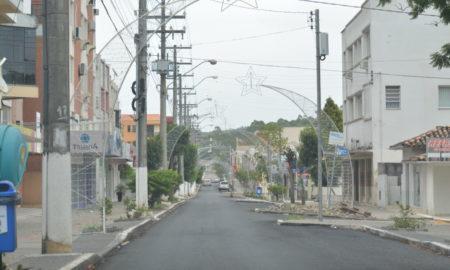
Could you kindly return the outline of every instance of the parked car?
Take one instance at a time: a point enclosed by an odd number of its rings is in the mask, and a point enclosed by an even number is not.
[[[224,181],[221,181],[219,184],[218,189],[220,192],[225,191],[230,191],[230,187],[228,182]]]
[[[220,179],[216,178],[212,180],[212,183],[216,184],[220,182]]]
[[[203,182],[203,186],[211,186],[212,184],[210,179],[204,179]]]

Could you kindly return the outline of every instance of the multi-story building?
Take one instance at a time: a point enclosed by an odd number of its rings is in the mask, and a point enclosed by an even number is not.
[[[450,80],[447,72],[430,66],[430,54],[440,49],[450,34],[450,27],[434,23],[437,18],[420,16],[413,21],[407,13],[385,12],[378,9],[396,10],[399,5],[407,6],[406,0],[399,0],[380,8],[378,0],[368,0],[363,3],[362,8],[346,26],[342,32],[343,64],[344,73],[343,86],[344,129],[346,144],[350,149],[353,161],[354,179],[354,200],[358,202],[376,204],[383,206],[400,201],[402,165],[402,151],[390,149],[391,145],[441,125],[447,125],[450,118]]]
[[[133,115],[129,114],[122,114],[121,119],[121,131],[122,137],[124,142],[129,143],[136,145],[136,128],[137,130],[136,122]],[[160,114],[147,114],[147,133],[149,137],[151,137],[159,134],[160,130]],[[167,124],[173,124],[173,117],[167,117]]]

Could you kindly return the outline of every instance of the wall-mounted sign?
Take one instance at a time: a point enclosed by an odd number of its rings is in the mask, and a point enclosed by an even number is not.
[[[70,131],[70,140],[71,150],[70,148],[71,153],[75,153],[84,154],[88,153],[97,154],[101,154],[104,150],[104,146],[106,139],[103,138],[103,131]]]
[[[331,145],[344,145],[345,142],[344,135],[343,133],[330,131],[329,135],[329,139],[328,143]]]
[[[336,151],[337,156],[343,157],[345,156],[349,156],[350,153],[349,152],[348,148],[347,148],[343,146],[337,146]]]
[[[427,158],[430,159],[446,159],[450,158],[450,138],[429,138],[427,141]]]

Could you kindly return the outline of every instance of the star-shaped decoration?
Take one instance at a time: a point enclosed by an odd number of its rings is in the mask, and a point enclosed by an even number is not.
[[[236,80],[238,82],[242,85],[242,90],[241,95],[243,96],[247,95],[252,92],[257,93],[255,94],[261,95],[261,86],[266,79],[268,77],[262,76],[257,76],[254,71],[252,67],[250,66],[248,70],[246,75],[241,77],[237,77]]]
[[[258,5],[257,0],[223,0],[222,4],[221,9],[222,12],[229,8],[229,7],[234,6],[237,2],[241,2],[245,4],[247,6],[251,8],[258,8]]]

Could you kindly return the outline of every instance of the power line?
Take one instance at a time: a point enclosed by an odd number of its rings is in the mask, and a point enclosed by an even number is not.
[[[328,2],[317,0],[298,0],[296,1],[311,3],[327,5],[344,7],[361,9],[379,11],[384,12],[395,13],[406,14],[411,15],[411,13],[407,11],[401,10],[386,9],[382,8],[367,7],[355,5],[337,3],[335,2]],[[422,16],[435,17],[440,17],[439,15],[423,13]]]
[[[251,10],[267,12],[275,13],[294,14],[309,14],[309,12],[301,11],[294,11],[280,10],[266,9],[260,8],[256,8],[245,6],[238,5],[234,3],[228,3],[228,5],[229,5],[240,8]],[[209,0],[212,2],[223,4],[223,1],[215,0]]]
[[[197,46],[223,43],[239,41],[246,40],[254,39],[262,37],[277,35],[287,33],[293,32],[305,29],[309,29],[309,27],[305,26],[307,27],[299,27],[282,31],[273,32],[257,35],[250,36],[237,38],[230,39],[224,40],[213,41],[209,42],[202,42],[193,44],[191,45]]]
[[[113,26],[118,34],[119,32],[119,31],[115,23],[110,15],[109,11],[105,4],[103,0],[101,0],[101,2],[106,12],[108,17],[113,25]],[[131,58],[133,58],[133,55],[125,42],[121,34],[119,34],[119,37],[124,45]]]
[[[262,63],[246,62],[226,60],[216,59],[217,61],[221,63],[241,65],[247,65],[265,67],[278,68],[293,69],[304,70],[308,70],[315,71],[317,68],[308,67],[304,67],[288,65],[263,64]],[[417,75],[407,74],[393,73],[373,72],[373,74],[376,74],[388,76],[405,77],[414,78],[433,79],[437,79],[450,80],[450,77],[432,76]],[[322,69],[323,71],[332,72],[338,72],[343,74],[349,71],[346,71],[335,69]],[[351,72],[355,74],[359,74],[370,75],[370,73],[354,71]],[[192,58],[192,60],[197,60],[204,61],[210,59],[204,58]]]

